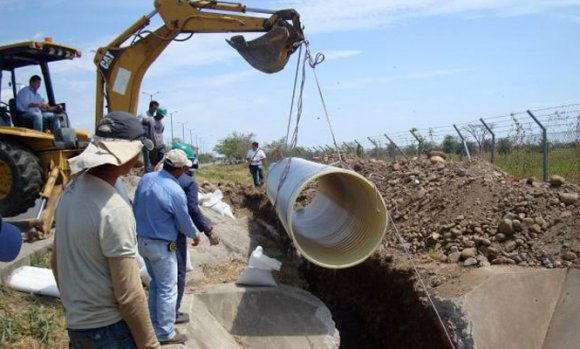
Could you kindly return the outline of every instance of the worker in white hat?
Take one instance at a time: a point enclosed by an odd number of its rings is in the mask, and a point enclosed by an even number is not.
[[[135,258],[137,250],[136,223],[130,205],[114,187],[119,177],[128,173],[138,160],[144,145],[153,146],[150,142],[144,141],[144,131],[136,117],[126,112],[112,112],[105,116],[97,126],[93,142],[79,155],[69,160],[71,172],[79,177],[67,185],[60,199],[55,215],[56,227],[53,258],[53,271],[58,284],[66,316],[66,324],[72,348],[160,348],[148,312],[146,295],[141,285],[139,270]]]

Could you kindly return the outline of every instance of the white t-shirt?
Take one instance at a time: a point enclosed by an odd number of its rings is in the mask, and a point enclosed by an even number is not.
[[[250,164],[255,166],[256,165],[262,165],[262,160],[267,158],[266,157],[266,156],[262,149],[258,148],[255,152],[253,149],[248,150],[246,158],[250,160]]]
[[[57,255],[57,264],[61,299],[66,311],[66,327],[73,329],[89,329],[111,325],[121,320],[119,306],[114,295],[108,261],[109,257],[135,257],[137,248],[136,233],[136,224],[131,207],[116,190],[113,186],[99,178],[85,172],[66,187],[60,199],[55,215],[56,227],[55,240]]]
[[[16,100],[17,109],[22,112],[30,112],[34,113],[41,112],[40,107],[27,107],[31,103],[39,103],[37,104],[45,103],[45,101],[38,91],[35,91],[29,86],[23,88],[19,91],[17,95]]]

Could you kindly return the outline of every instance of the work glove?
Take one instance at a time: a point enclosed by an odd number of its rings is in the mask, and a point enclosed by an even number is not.
[[[218,233],[214,231],[213,227],[211,227],[206,231],[204,233],[208,238],[210,242],[210,246],[218,245],[220,241],[220,239]]]

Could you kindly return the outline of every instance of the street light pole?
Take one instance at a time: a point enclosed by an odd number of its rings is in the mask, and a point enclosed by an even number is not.
[[[190,134],[190,143],[193,147],[194,144],[193,141],[193,137],[192,132],[194,129],[188,129]]]
[[[185,142],[186,141],[185,138],[184,128],[185,122],[178,122],[176,123],[181,124],[182,128],[182,142]]]
[[[157,91],[154,93],[148,93],[144,91],[142,93],[146,95],[149,95],[150,97],[150,103],[153,99],[153,96],[159,94],[160,92],[161,91]]]
[[[178,110],[175,111],[171,112],[170,113],[171,132],[171,143],[173,144],[174,135],[173,130],[173,114],[178,112]]]

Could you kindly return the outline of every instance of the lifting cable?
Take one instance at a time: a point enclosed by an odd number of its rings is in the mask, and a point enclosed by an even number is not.
[[[299,126],[301,120],[303,107],[303,95],[306,78],[306,65],[310,66],[314,74],[323,106],[330,129],[338,154],[341,164],[344,163],[340,154],[330,122],[330,120],[315,70],[316,66],[324,61],[325,57],[322,53],[317,53],[313,59],[310,49],[309,41],[305,40],[300,43],[299,58],[297,62],[294,85],[290,109],[287,132],[285,139],[285,149],[291,152],[296,148],[298,142]],[[298,79],[298,71],[300,71],[300,63],[301,65],[300,87],[296,104],[296,118],[293,133],[289,140],[290,126],[292,122],[292,114]],[[286,165],[281,174],[273,206],[276,209],[278,194],[286,179],[292,162],[290,157]],[[303,45],[305,48],[304,60],[300,59]]]
[[[310,51],[309,42],[305,40],[302,44],[305,46],[305,55],[302,64],[302,70],[299,94],[298,95],[295,125],[290,143],[288,141],[294,101],[297,84],[299,67],[301,62],[300,58],[302,50],[302,45],[301,45],[296,69],[295,78],[285,143],[286,149],[293,151],[297,144],[299,129],[299,124],[302,116],[303,98],[303,93],[306,77],[306,62],[310,66],[313,72],[327,122],[341,167],[353,170],[343,159],[340,149],[337,143],[335,135],[330,118],[315,69],[317,65],[323,62],[326,57],[321,53],[317,53],[313,59]],[[392,218],[391,214],[387,211],[387,219],[391,222],[400,245],[409,260],[429,302],[434,311],[439,322],[449,342],[451,348],[455,349],[455,345],[446,326],[417,267],[413,257],[409,250],[408,245],[399,232]],[[278,186],[275,200],[273,206],[276,209],[278,194],[288,174],[291,162],[291,157],[282,172]],[[377,196],[377,213],[381,212],[378,205],[381,194],[373,181],[372,183]],[[372,175],[368,178],[371,179]]]
[[[417,277],[421,285],[430,304],[433,309],[440,324],[443,329],[448,340],[451,348],[455,349],[455,345],[447,328],[437,308],[423,279],[415,263],[414,259],[409,250],[408,245],[409,245],[400,234],[392,218],[391,214],[387,211],[388,220],[390,221],[395,231],[396,238],[398,239],[401,247],[405,253],[412,266]]]

